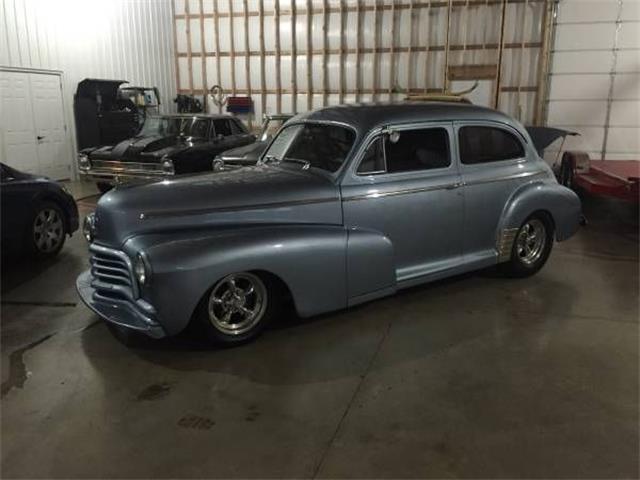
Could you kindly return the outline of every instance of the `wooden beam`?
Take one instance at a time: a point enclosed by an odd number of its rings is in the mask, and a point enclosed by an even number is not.
[[[499,109],[499,100],[501,91],[502,69],[502,64],[504,49],[505,30],[506,22],[506,14],[507,0],[503,0],[502,3],[500,27],[499,44],[497,66],[496,83],[494,103],[494,108]]]
[[[368,89],[364,89],[360,92],[363,94],[370,94],[383,95],[388,93],[388,88],[379,88],[378,90]],[[520,91],[524,92],[535,93],[539,89],[535,86],[523,86]],[[413,88],[407,94],[415,95],[424,94],[424,88]],[[503,86],[501,89],[502,92],[516,92],[518,87],[516,86]],[[278,90],[272,89],[268,89],[264,91],[258,91],[254,89],[253,93],[263,93],[272,95],[277,94]],[[441,93],[443,89],[439,88],[429,88],[427,93]],[[355,95],[355,89],[344,90],[346,95]],[[339,94],[339,90],[336,89],[332,90],[328,90],[327,93],[336,95]],[[237,89],[237,94],[246,94],[248,90],[244,89]],[[289,89],[284,89],[280,91],[283,94],[290,94],[293,92]],[[179,89],[177,93],[189,93],[190,89]],[[203,94],[203,90],[199,89],[195,89],[195,93]],[[298,93],[303,94],[307,94],[307,91],[298,90]]]
[[[260,65],[261,86],[261,90],[260,94],[261,98],[261,112],[263,116],[266,112],[266,80],[265,57],[264,23],[264,9],[263,2],[258,2],[259,6],[259,31]]]
[[[396,2],[395,0],[391,0],[391,9],[390,14],[391,18],[390,39],[390,49],[391,51],[389,57],[389,84],[388,89],[389,101],[393,100],[394,77],[396,73],[395,66],[395,24]]]
[[[220,46],[219,26],[218,5],[218,0],[214,0],[213,3],[214,12],[215,32],[214,43],[216,62],[216,69],[217,85],[222,88],[221,81]],[[222,105],[218,105],[218,112],[221,113],[222,111]]]
[[[339,59],[339,94],[338,103],[340,104],[344,103],[345,77],[345,59],[344,55],[345,45],[345,25],[346,15],[344,12],[344,0],[339,0],[339,5],[340,11],[339,15],[340,19],[340,33],[339,52],[340,50]]]
[[[426,1],[422,2],[416,2],[414,8],[420,9],[441,8],[448,8],[449,0],[438,0],[430,2]],[[473,6],[488,5],[501,5],[503,0],[470,0],[469,5]],[[219,14],[220,18],[225,18],[231,16],[242,17],[242,12],[235,12],[232,14],[221,12]],[[456,7],[465,5],[467,0],[454,0],[451,5]],[[337,7],[327,7],[327,13],[339,13],[340,9]],[[363,6],[362,11],[374,11],[377,7],[375,6]],[[398,4],[396,8],[401,10],[410,8],[409,4]],[[283,9],[279,11],[282,16],[291,15],[291,10]],[[390,5],[381,5],[377,8],[383,11],[392,9]],[[358,8],[346,6],[343,12],[353,12]],[[510,4],[516,4],[523,3],[527,0],[508,0]],[[323,12],[323,9],[312,8],[312,14],[319,14]],[[259,11],[249,11],[248,16],[259,16]],[[178,19],[186,18],[186,14],[175,14],[174,17]],[[298,9],[297,15],[307,14],[307,9],[303,10]],[[542,3],[546,0],[528,0],[532,3]],[[265,12],[265,16],[273,16],[275,12]],[[215,14],[205,14],[205,17],[212,18]],[[198,17],[191,15],[195,18]]]
[[[413,27],[414,21],[414,0],[410,0],[409,11],[409,24],[408,28],[409,38],[407,66],[407,91],[411,90],[413,67],[412,57],[413,53],[413,39],[414,31]]]
[[[233,15],[230,15],[229,20],[229,26],[230,48],[230,67],[232,87],[232,95],[236,96],[236,83],[235,60],[235,49],[234,30],[234,26]],[[228,0],[228,8],[230,13],[233,13],[233,0]],[[184,2],[188,5],[188,0]]]
[[[193,96],[194,87],[193,84],[192,58],[191,35],[190,30],[189,1],[185,1],[184,5],[187,17],[186,24],[186,39],[187,43],[188,81],[189,88]]]
[[[312,15],[311,0],[307,0],[307,8],[306,27],[307,25],[306,34],[306,41],[307,81],[307,110],[312,110],[313,106],[313,87],[312,64],[313,52],[312,43]]]
[[[373,92],[372,100],[375,101],[376,100],[375,93],[378,89],[378,54],[380,53],[379,44],[379,38],[378,27],[379,15],[378,4],[377,0],[376,0],[374,7],[374,17],[373,21],[374,29],[374,53],[372,63],[372,76]]]
[[[422,52],[426,51],[433,52],[442,52],[446,49],[444,45],[421,46],[414,46],[410,49],[414,52]],[[383,53],[391,53],[390,47],[381,47],[379,48],[364,48],[360,49],[360,54]],[[467,45],[467,50],[498,50],[498,44],[488,44],[484,46],[480,44]],[[530,42],[525,44],[525,48],[530,49],[536,49],[542,45],[538,42]],[[504,49],[520,49],[520,43],[509,43],[504,45]],[[393,50],[394,53],[408,52],[410,48],[396,46]],[[450,51],[459,51],[464,49],[464,45],[450,45]],[[326,54],[339,55],[340,49],[327,49]],[[358,50],[354,48],[345,48],[344,54],[355,54]],[[264,51],[266,56],[273,56],[278,54],[277,50]],[[326,51],[320,50],[312,50],[311,55],[323,55]],[[279,53],[284,56],[291,55],[292,51],[280,50]],[[260,56],[260,50],[248,52],[250,56]],[[226,57],[230,56],[230,52],[220,52],[220,57]],[[215,52],[207,52],[205,56],[216,57]],[[184,52],[180,52],[177,56],[184,57],[188,55]],[[192,57],[199,57],[201,53],[193,52]],[[247,52],[236,52],[236,55],[245,55]]]
[[[361,99],[362,80],[361,65],[360,67],[361,61],[362,33],[361,24],[361,0],[357,0],[356,11],[356,45],[355,52],[356,56],[355,69],[355,102],[359,103]]]
[[[206,53],[205,42],[204,14],[203,0],[199,0],[200,31],[200,49],[201,53]],[[207,90],[208,84],[206,62],[206,55],[201,55],[201,70],[202,85],[203,89]],[[203,106],[204,112],[208,112],[208,95],[204,93],[203,98]]]
[[[450,42],[451,19],[452,5],[452,0],[449,0],[446,17],[446,23],[445,46],[445,55],[443,77],[443,91],[446,92],[448,91],[448,70],[449,64]]]
[[[328,96],[328,84],[327,61],[327,47],[328,25],[328,9],[327,0],[323,0],[323,7],[322,11],[323,19],[323,29],[322,36],[323,34],[322,51],[322,76],[323,80],[322,84],[323,94],[323,106],[327,106]]]
[[[252,97],[251,73],[250,64],[250,54],[249,56],[250,48],[249,42],[248,7],[248,0],[243,0],[244,25],[245,59],[245,74],[248,96]],[[248,125],[250,132],[253,128],[252,121],[252,115],[253,114],[249,113],[248,118]]]
[[[281,84],[281,76],[280,67],[281,61],[280,54],[281,56],[280,47],[280,0],[275,0],[274,7],[274,16],[275,38],[275,47],[276,91],[276,113],[281,113],[281,93],[282,89]]]
[[[291,109],[293,112],[297,112],[297,40],[297,26],[296,3],[295,1],[292,2],[291,19],[291,44],[292,48],[291,55],[291,84],[292,96]]]
[[[548,73],[550,59],[551,41],[553,29],[553,13],[554,5],[552,0],[545,0],[542,23],[541,34],[541,42],[542,44],[537,67],[537,83],[539,87],[536,93],[536,97],[534,101],[535,108],[534,121],[534,125],[543,125],[545,120],[544,117],[544,105],[546,101],[545,97],[547,89],[547,84],[546,80]]]

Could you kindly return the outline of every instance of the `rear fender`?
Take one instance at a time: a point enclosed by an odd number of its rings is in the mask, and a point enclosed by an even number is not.
[[[498,250],[507,250],[510,254],[510,244],[504,245],[505,236],[510,238],[515,236],[515,232],[532,213],[539,211],[547,212],[553,221],[556,241],[562,241],[572,236],[578,230],[581,213],[581,203],[577,195],[571,190],[552,181],[546,182],[534,182],[523,185],[515,191],[504,210],[497,235],[498,241]]]
[[[243,271],[264,271],[273,274],[285,283],[291,293],[297,313],[303,317],[346,307],[346,248],[347,234],[342,226],[304,226],[276,226],[196,232],[182,234],[138,236],[131,239],[125,244],[125,250],[131,255],[141,250],[146,252],[152,271],[149,288],[143,291],[143,295],[155,306],[161,323],[170,334],[179,332],[187,325],[199,301],[218,280],[231,273]]]

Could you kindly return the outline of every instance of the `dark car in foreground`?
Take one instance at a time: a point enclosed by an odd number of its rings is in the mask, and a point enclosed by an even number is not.
[[[71,236],[78,228],[79,224],[77,207],[73,198],[61,185],[46,178],[21,172],[4,164],[0,164],[0,177],[2,256],[12,253],[28,253],[40,258],[54,257],[62,248],[67,236]]]
[[[267,147],[274,136],[287,121],[294,116],[290,114],[266,114],[263,121],[260,134],[255,142],[244,146],[228,150],[217,156],[215,160],[222,160],[224,164],[239,165],[255,165],[264,151]]]
[[[181,174],[207,171],[211,171],[214,157],[225,150],[253,143],[256,139],[237,118],[227,115],[195,114],[178,114],[148,117],[139,134],[112,146],[91,147],[83,150],[78,154],[79,173],[96,181],[100,191],[107,191],[114,185],[138,180],[159,179]]]
[[[582,205],[574,192],[558,184],[549,166],[540,158],[526,128],[499,111],[461,103],[420,102],[329,107],[294,117],[280,130],[256,166],[114,190],[103,197],[87,221],[92,268],[77,279],[77,288],[84,302],[106,321],[156,337],[177,334],[193,321],[213,341],[232,345],[256,337],[275,316],[280,302],[289,298],[300,316],[305,317],[340,309],[392,294],[400,289],[497,264],[508,276],[527,277],[541,269],[551,253],[553,242],[570,238],[578,229]]]

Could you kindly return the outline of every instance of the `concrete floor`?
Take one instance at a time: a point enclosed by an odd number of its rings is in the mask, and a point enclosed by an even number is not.
[[[639,320],[638,234],[637,211],[588,201],[586,207],[592,223],[567,243],[557,244],[548,265],[535,277],[517,282],[482,272],[408,290],[392,297],[339,313],[306,320],[284,319],[256,342],[236,349],[215,350],[185,336],[126,347],[76,298],[73,279],[87,264],[86,245],[80,235],[72,237],[57,260],[41,265],[5,264],[2,279],[2,477],[549,477],[593,478],[636,477],[638,473]],[[91,197],[80,202],[84,214],[91,208]]]

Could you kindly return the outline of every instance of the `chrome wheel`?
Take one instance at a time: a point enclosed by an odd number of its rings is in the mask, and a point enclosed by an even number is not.
[[[55,252],[61,246],[64,241],[64,223],[58,211],[52,208],[45,208],[36,215],[33,226],[33,238],[36,248],[43,253],[48,253]]]
[[[267,290],[262,280],[256,275],[247,272],[228,275],[217,283],[213,288],[210,294],[208,304],[208,314],[210,322],[218,331],[230,335],[240,335],[252,329],[264,316],[267,306]]]
[[[538,261],[542,257],[547,241],[546,229],[544,223],[540,220],[536,218],[531,218],[521,227],[516,240],[516,252],[519,259],[525,265],[530,266]]]

